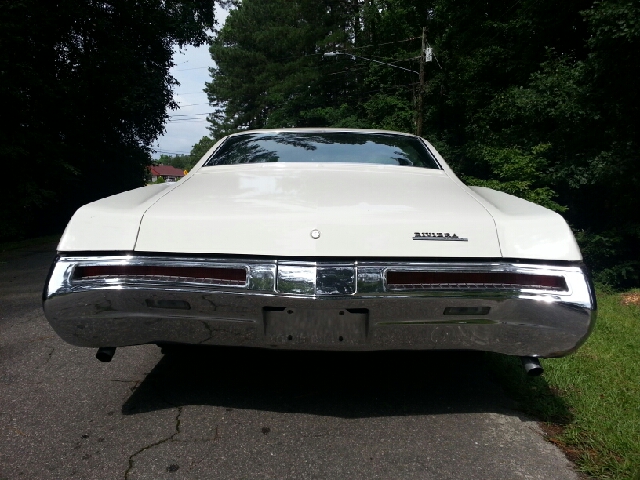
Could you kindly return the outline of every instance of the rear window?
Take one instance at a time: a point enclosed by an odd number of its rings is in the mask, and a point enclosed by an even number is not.
[[[434,169],[438,169],[439,165],[431,153],[418,137],[379,133],[329,132],[284,132],[280,133],[249,133],[231,137],[206,161],[205,166],[271,162],[304,163],[322,162],[327,163],[357,163],[411,166]]]

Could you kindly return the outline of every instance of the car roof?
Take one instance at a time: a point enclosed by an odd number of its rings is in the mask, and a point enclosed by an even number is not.
[[[261,133],[285,133],[289,132],[296,133],[354,133],[369,134],[373,133],[384,134],[391,134],[396,135],[416,137],[416,135],[402,132],[378,129],[362,129],[340,128],[326,128],[322,127],[320,128],[316,127],[314,128],[292,128],[270,129],[263,129],[247,130],[229,135],[228,137],[246,134]]]

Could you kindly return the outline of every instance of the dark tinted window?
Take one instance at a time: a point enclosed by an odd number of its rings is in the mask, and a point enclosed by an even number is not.
[[[432,155],[418,138],[409,136],[377,133],[330,132],[324,133],[297,132],[285,132],[281,133],[249,133],[229,138],[206,162],[204,166],[270,162],[308,162],[362,163],[413,166],[435,169],[439,167]]]

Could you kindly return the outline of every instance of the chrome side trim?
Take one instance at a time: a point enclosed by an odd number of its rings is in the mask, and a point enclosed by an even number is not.
[[[306,262],[272,259],[194,258],[128,255],[100,256],[60,255],[55,261],[43,293],[45,315],[58,334],[69,343],[84,346],[121,346],[145,343],[177,342],[272,347],[366,350],[391,349],[477,349],[523,356],[561,356],[573,351],[587,338],[595,322],[596,308],[595,296],[585,269],[578,265],[566,266],[505,262],[394,262],[384,261]],[[390,270],[480,273],[501,272],[562,276],[568,288],[562,291],[506,286],[491,288],[475,285],[441,285],[407,289],[386,285],[386,272]],[[80,265],[147,265],[245,268],[247,272],[246,284],[213,285],[183,277],[147,278],[107,277],[74,279],[74,269]]]

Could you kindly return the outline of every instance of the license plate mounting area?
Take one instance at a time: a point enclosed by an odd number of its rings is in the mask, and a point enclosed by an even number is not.
[[[281,307],[264,307],[263,312],[265,343],[272,345],[292,345],[345,346],[365,344],[367,338],[369,313],[367,309],[352,308],[348,309],[329,308],[325,309],[312,309]]]

